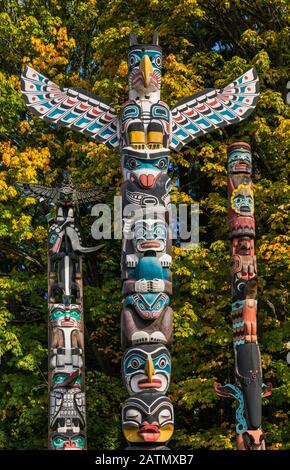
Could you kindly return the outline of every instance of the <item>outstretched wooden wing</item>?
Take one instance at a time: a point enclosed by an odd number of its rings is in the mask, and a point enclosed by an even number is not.
[[[104,99],[93,95],[85,90],[74,88],[61,88],[32,68],[28,66],[26,66],[21,77],[21,87],[23,95],[28,107],[32,113],[49,122],[57,124],[61,126],[68,127],[85,134],[93,138],[98,142],[106,144],[108,147],[113,148],[118,146],[117,126],[117,117],[113,109]]]
[[[210,89],[206,89],[182,100],[172,108],[172,130],[170,148],[177,151],[194,139],[202,135],[226,126],[243,120],[248,117],[256,106],[259,96],[259,81],[255,70],[253,67],[244,74],[224,88],[220,90]]]
[[[96,188],[84,189],[71,186],[60,185],[54,188],[31,183],[16,183],[15,185],[18,190],[22,193],[21,195],[25,197],[33,197],[37,199],[41,202],[46,201],[52,202],[56,204],[68,205],[72,205],[81,204],[92,202],[96,202],[100,200],[101,194],[101,188]],[[105,188],[107,193],[110,191],[110,188]]]

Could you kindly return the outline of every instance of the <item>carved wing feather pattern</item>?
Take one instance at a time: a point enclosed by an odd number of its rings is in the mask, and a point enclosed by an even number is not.
[[[41,185],[29,183],[16,183],[15,185],[18,190],[21,191],[22,195],[26,197],[32,197],[37,199],[41,202],[45,200],[48,201],[54,201],[57,197],[58,192],[56,188],[52,188],[43,186]]]
[[[113,148],[118,146],[117,125],[118,120],[114,110],[104,99],[93,95],[85,90],[74,88],[61,88],[32,68],[28,66],[26,66],[21,77],[21,89],[26,103],[31,112],[46,121],[57,124],[64,127],[68,127],[93,138],[98,142],[106,144],[108,147]]]
[[[249,116],[256,106],[259,96],[259,84],[258,77],[254,68],[252,68],[227,86],[220,90],[210,89],[206,89],[182,100],[172,108],[172,132],[170,148],[177,151],[194,139],[202,135],[234,123],[240,122]]]
[[[36,184],[30,183],[16,183],[15,185],[19,191],[21,191],[22,195],[26,197],[33,197],[37,199],[41,202],[44,201],[48,201],[52,202],[56,204],[73,204],[71,205],[93,202],[97,202],[100,198],[101,193],[100,188],[84,189],[79,189],[71,187],[60,187],[52,188]]]

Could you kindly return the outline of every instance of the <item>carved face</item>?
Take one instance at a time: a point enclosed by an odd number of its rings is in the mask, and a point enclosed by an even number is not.
[[[160,47],[155,45],[140,45],[136,44],[129,48],[128,56],[129,78],[129,90],[134,90],[139,93],[146,95],[161,89],[161,79],[162,57],[162,51]]]
[[[85,448],[85,437],[82,433],[68,435],[55,432],[52,436],[51,441],[52,448],[58,450],[84,450]]]
[[[173,407],[170,399],[159,393],[153,393],[147,392],[145,393],[140,393],[126,400],[122,412],[122,423],[123,433],[127,441],[133,443],[147,442],[164,443],[170,439],[173,433],[174,425]]]
[[[230,152],[228,160],[228,172],[230,175],[238,173],[244,173],[251,174],[252,170],[252,159],[251,154],[250,152],[244,151],[235,150],[231,152]]]
[[[68,327],[81,328],[81,313],[80,309],[78,305],[72,304],[67,306],[63,304],[56,304],[51,307],[49,314],[49,317],[52,327]]]
[[[233,192],[231,196],[231,206],[234,211],[240,215],[245,216],[254,214],[253,192],[250,186],[244,184],[240,184]]]
[[[129,393],[132,394],[142,392],[150,389],[159,392],[166,393],[170,382],[171,363],[171,359],[169,351],[165,346],[149,344],[132,347],[125,352],[122,361],[122,366],[123,378]]]
[[[145,294],[138,293],[126,297],[125,301],[125,305],[130,305],[134,307],[134,308],[141,318],[148,320],[149,319],[154,319],[158,318],[163,311],[166,306],[169,305],[170,300],[168,295],[163,293],[143,293]]]
[[[134,248],[137,252],[142,253],[149,251],[162,252],[165,250],[166,246],[167,231],[166,224],[163,219],[155,219],[145,218],[147,219],[140,220],[135,223],[134,229],[134,236],[133,240]]]
[[[134,151],[125,149],[122,154],[122,165],[124,180],[135,182],[142,188],[154,188],[157,177],[162,174],[166,175],[168,170],[169,162],[169,155],[168,151],[160,151],[147,153]]]
[[[234,238],[232,241],[232,245],[234,249],[234,254],[245,255],[254,255],[254,244],[253,240],[248,237],[242,237],[240,238]]]

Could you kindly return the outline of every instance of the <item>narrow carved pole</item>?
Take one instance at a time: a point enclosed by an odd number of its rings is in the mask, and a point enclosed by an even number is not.
[[[86,432],[85,397],[84,346],[83,290],[82,271],[82,254],[94,251],[99,247],[84,248],[81,244],[81,236],[75,219],[74,206],[81,202],[87,202],[95,200],[98,191],[77,189],[71,183],[69,174],[65,171],[63,183],[55,188],[50,188],[33,184],[18,184],[18,188],[22,191],[22,195],[37,198],[41,201],[53,202],[56,206],[56,217],[54,221],[49,213],[50,226],[48,236],[48,377],[49,410],[48,431],[48,448],[52,450],[85,450],[87,445]]]
[[[252,169],[252,163],[251,148],[249,144],[242,142],[237,142],[230,145],[228,153],[228,164],[229,232],[230,242],[232,294],[233,298],[232,308],[233,342],[235,358],[235,385],[228,384],[224,386],[216,383],[215,388],[218,395],[236,399],[238,403],[236,411],[237,450],[265,450],[265,438],[261,429],[262,411],[262,397],[271,394],[270,388],[263,385],[260,354],[257,338],[257,324],[256,320],[257,308],[257,268],[254,250],[255,226],[253,189],[251,177]]]

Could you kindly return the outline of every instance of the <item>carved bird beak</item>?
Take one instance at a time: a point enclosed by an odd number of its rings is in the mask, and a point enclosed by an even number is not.
[[[155,372],[153,363],[151,358],[149,357],[146,362],[145,368],[145,372],[148,378],[148,382],[151,383],[152,381],[152,376],[153,376]]]
[[[150,84],[151,78],[154,72],[153,69],[151,61],[149,57],[150,56],[144,55],[142,58],[141,63],[140,61],[139,69],[142,73],[144,81],[144,84],[145,88],[148,88]]]

